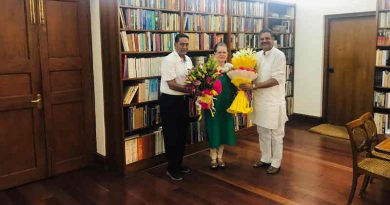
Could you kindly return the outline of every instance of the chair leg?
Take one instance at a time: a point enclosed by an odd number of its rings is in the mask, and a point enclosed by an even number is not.
[[[367,187],[371,177],[366,175],[365,174],[361,189],[359,195],[361,198],[363,195],[363,193],[365,193]]]
[[[355,173],[353,173],[352,185],[351,189],[347,203],[347,205],[350,205],[354,197],[354,196],[356,189],[358,177],[359,176]]]

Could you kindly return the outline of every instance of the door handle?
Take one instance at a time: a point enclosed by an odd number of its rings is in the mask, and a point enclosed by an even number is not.
[[[327,68],[327,72],[330,73],[334,73],[334,68]]]
[[[41,94],[37,94],[37,98],[35,100],[31,100],[31,103],[33,103],[37,104],[37,107],[38,109],[42,109],[42,99]]]
[[[45,18],[44,5],[43,0],[38,0],[38,5],[39,9],[38,7],[39,11],[39,16],[40,24],[43,25],[45,24]]]
[[[35,6],[35,0],[30,0],[30,16],[31,24],[35,24],[36,22]]]

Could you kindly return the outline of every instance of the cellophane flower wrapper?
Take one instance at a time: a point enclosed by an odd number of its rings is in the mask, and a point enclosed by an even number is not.
[[[215,96],[218,96],[222,91],[222,85],[218,78],[221,75],[217,68],[218,65],[213,56],[209,56],[208,61],[205,63],[193,68],[190,70],[186,80],[187,86],[188,86],[196,90],[196,92],[198,95],[195,102],[196,106],[197,113],[199,116],[199,121],[202,117],[202,110],[209,110],[214,117],[215,111],[214,104],[214,100],[216,100]]]
[[[238,88],[240,84],[249,84],[259,76],[256,70],[256,63],[255,52],[251,49],[243,49],[233,54],[232,63],[233,65],[233,69],[227,73],[227,74],[231,80],[231,83],[235,85]],[[244,113],[244,114],[249,113],[253,111],[253,109],[250,105],[249,101],[244,91],[239,90],[236,96],[231,105],[227,110],[228,112],[233,114]]]

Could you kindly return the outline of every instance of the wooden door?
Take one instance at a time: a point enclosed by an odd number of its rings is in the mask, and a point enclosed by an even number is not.
[[[327,87],[326,117],[328,122],[333,124],[342,125],[349,121],[358,117],[362,114],[373,109],[373,93],[374,79],[376,23],[374,13],[354,16],[355,14],[327,19],[328,46]]]
[[[43,130],[43,111],[39,108],[37,103],[30,102],[36,100],[37,96],[41,91],[40,69],[38,53],[38,37],[37,22],[33,11],[33,1],[29,0],[2,0],[0,8],[0,28],[2,29],[0,33],[0,190],[9,187],[17,185],[42,178],[46,175],[45,141]]]
[[[91,163],[95,153],[94,122],[93,84],[90,50],[90,31],[89,0],[37,0],[42,2],[41,9],[42,16],[38,17],[39,27],[40,55],[42,71],[43,89],[45,116],[46,132],[48,147],[49,166],[50,175],[57,174],[83,167]]]

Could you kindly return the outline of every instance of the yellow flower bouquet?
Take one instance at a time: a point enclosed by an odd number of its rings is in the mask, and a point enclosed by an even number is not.
[[[256,71],[256,63],[255,52],[251,49],[243,49],[233,54],[232,63],[234,68],[227,73],[227,74],[233,84],[238,88],[240,84],[244,84],[251,83],[255,79],[256,79],[258,75]],[[250,107],[249,101],[246,96],[244,91],[239,90],[234,100],[231,105],[227,110],[228,112],[233,114],[242,113],[249,113],[253,111],[252,107]]]

